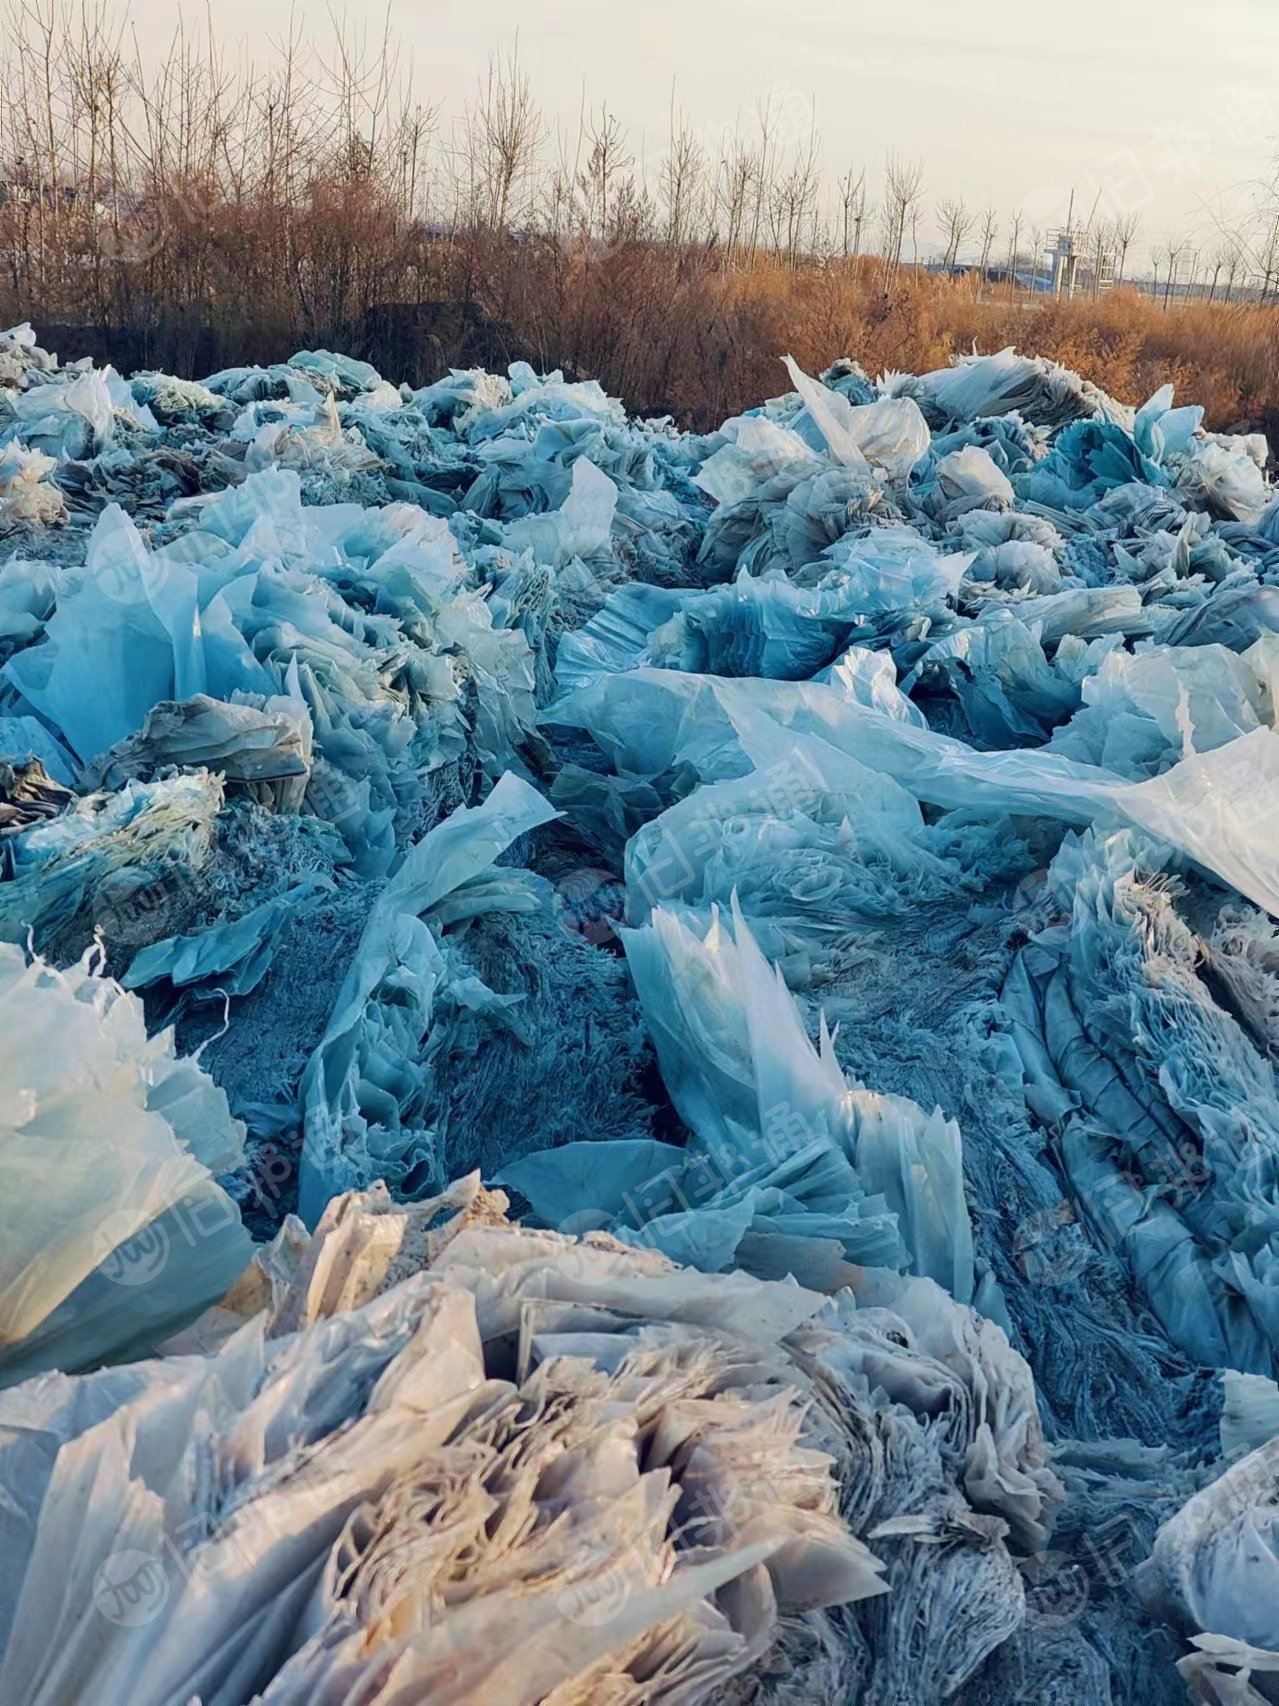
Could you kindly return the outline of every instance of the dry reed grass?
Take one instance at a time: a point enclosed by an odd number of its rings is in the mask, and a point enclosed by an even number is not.
[[[921,197],[919,164],[890,161],[883,208],[876,217],[861,177],[841,185],[842,209],[823,224],[812,140],[787,152],[767,119],[755,141],[729,140],[719,160],[706,159],[688,129],[674,130],[654,196],[635,178],[622,134],[607,112],[585,122],[575,148],[554,154],[527,81],[515,65],[495,66],[460,123],[447,130],[437,110],[417,103],[389,39],[364,43],[341,31],[327,63],[290,41],[269,64],[228,66],[214,44],[179,33],[158,64],[142,59],[114,9],[61,14],[54,0],[16,0],[0,34],[0,318],[29,319],[59,351],[191,374],[325,345],[367,357],[392,378],[423,382],[448,365],[526,358],[596,376],[631,407],[704,428],[780,389],[786,349],[812,371],[849,354],[871,371],[942,366],[955,352],[1014,344],[1081,370],[1117,396],[1136,403],[1168,379],[1218,427],[1279,426],[1279,309],[1254,302],[1162,302],[1128,288],[1087,300],[1032,298],[1010,286],[923,272],[905,263],[901,246]],[[863,230],[879,229],[888,259],[862,252]]]

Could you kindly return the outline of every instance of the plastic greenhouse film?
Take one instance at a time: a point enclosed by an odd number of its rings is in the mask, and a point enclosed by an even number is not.
[[[0,333],[0,1175],[0,1700],[115,1706],[709,1702],[1122,1706],[1279,1701],[1273,1439],[1279,1423],[1279,753],[1279,504],[1262,435],[1215,433],[1165,385],[1136,411],[1057,363],[1011,349],[874,380],[850,355],[700,432],[629,411],[594,379],[462,367],[417,390],[335,349],[189,378],[58,360],[25,324]],[[372,304],[365,335],[426,349],[440,305]]]
[[[784,981],[762,956],[740,911],[734,908],[731,931],[716,918],[703,939],[659,908],[645,928],[624,933],[626,950],[671,1097],[720,1187],[691,1218],[690,1232],[699,1218],[735,1204],[741,1208],[738,1241],[748,1226],[765,1239],[779,1214],[796,1235],[832,1238],[854,1259],[878,1265],[902,1264],[937,1279],[962,1302],[973,1295],[972,1242],[964,1196],[958,1127],[902,1098],[883,1097],[845,1080],[823,1028],[821,1049],[812,1047]],[[801,1156],[809,1169],[824,1150],[845,1164],[844,1202],[829,1198],[830,1213],[807,1218],[805,1183],[788,1165]],[[886,1212],[896,1220],[897,1233],[870,1255],[867,1232]],[[759,1195],[743,1200],[736,1185],[757,1187]],[[632,1214],[644,1193],[634,1191],[627,1205]],[[780,1188],[789,1200],[784,1206],[769,1196]],[[660,1236],[660,1216],[655,1216],[648,1236]]]
[[[1115,802],[1121,817],[1144,828],[1279,918],[1279,735],[1269,728],[1258,728],[1214,750],[1189,755],[1163,775],[1120,792]]]
[[[6,1694],[43,1706],[72,1695],[163,1706],[178,1698],[308,1701],[359,1692],[386,1706],[408,1694],[461,1701],[492,1692],[531,1706],[557,1688],[592,1698],[615,1677],[632,1679],[621,1699],[722,1686],[762,1663],[793,1665],[814,1645],[827,1651],[832,1687],[848,1674],[838,1655],[839,1608],[890,1594],[885,1565],[861,1537],[901,1496],[872,1455],[855,1526],[838,1511],[834,1428],[857,1440],[876,1411],[843,1365],[842,1347],[872,1346],[875,1330],[833,1313],[792,1348],[783,1336],[822,1307],[790,1285],[684,1275],[655,1256],[522,1231],[472,1179],[420,1207],[393,1208],[384,1194],[335,1202],[311,1240],[294,1243],[273,1302],[210,1352],[0,1398],[0,1523],[10,1614],[0,1626],[0,1681]],[[885,1405],[879,1413],[908,1449],[928,1446],[928,1416]],[[959,1546],[959,1571],[980,1580],[993,1543],[1000,1570],[1012,1565],[1000,1541]],[[101,1606],[144,1604],[147,1615],[86,1621],[76,1610],[86,1582]],[[974,1665],[989,1647],[976,1617],[958,1606],[953,1623],[970,1631]],[[955,1470],[934,1458],[957,1510],[970,1510]],[[219,1486],[234,1472],[235,1508],[215,1523]],[[499,1317],[514,1328],[514,1363],[494,1331]],[[531,1426],[540,1441],[535,1461],[521,1456]],[[84,1486],[95,1488],[94,1520],[84,1521]],[[204,1440],[188,1433],[194,1413],[208,1419]],[[26,1448],[33,1429],[42,1437],[38,1461]]]
[[[1149,1606],[1189,1637],[1195,1651],[1182,1658],[1178,1667],[1191,1689],[1199,1678],[1214,1691],[1207,1698],[1247,1700],[1251,1691],[1240,1691],[1250,1672],[1255,1674],[1259,1700],[1269,1699],[1273,1677],[1279,1674],[1279,1619],[1276,1615],[1279,1567],[1276,1551],[1276,1524],[1279,1520],[1279,1439],[1273,1439],[1236,1463],[1195,1496],[1157,1532],[1150,1557],[1141,1564],[1136,1585]]]
[[[830,686],[813,683],[736,682],[642,669],[592,683],[544,715],[546,720],[590,728],[612,753],[618,767],[653,777],[681,762],[691,763],[706,782],[745,773],[749,764],[742,741],[747,730],[768,720],[787,730],[818,735],[869,768],[890,776],[921,800],[938,806],[1002,815],[1031,815],[1083,826],[1099,819],[1138,824],[1279,917],[1279,857],[1274,851],[1272,786],[1279,777],[1279,735],[1264,727],[1210,753],[1193,754],[1153,781],[1131,785],[1113,772],[1044,751],[978,752],[963,742],[867,709]]]
[[[930,437],[927,425],[916,403],[910,398],[888,398],[855,407],[846,398],[805,374],[790,356],[783,358],[791,379],[824,438],[834,460],[855,470],[868,467],[889,480],[904,481],[929,447]]]
[[[412,1148],[414,1131],[401,1125],[401,1112],[373,1081],[402,1056],[405,1101],[425,1085],[422,1051],[429,1041],[437,1000],[446,997],[455,976],[423,914],[487,870],[517,838],[558,815],[539,793],[517,776],[504,775],[480,807],[458,809],[414,847],[373,906],[322,1039],[303,1075],[301,1090],[306,1135],[301,1165],[300,1214],[313,1225],[329,1199],[353,1180],[368,1184]],[[402,982],[413,991],[416,1030],[405,1029],[395,990]],[[499,1000],[478,984],[464,993],[468,1003]],[[383,1149],[369,1127],[380,1130],[389,1121],[393,1130],[383,1134]],[[487,904],[501,904],[500,893]]]
[[[242,1157],[244,1131],[230,1116],[225,1097],[199,1069],[174,1058],[170,1033],[148,1041],[140,1003],[83,962],[64,973],[5,944],[0,947],[0,1043],[6,1056],[5,1081],[14,1086],[0,1136],[0,1184],[23,1211],[8,1218],[0,1247],[0,1380],[9,1385],[45,1368],[83,1368],[130,1349],[147,1350],[191,1319],[232,1284],[252,1252],[236,1206],[215,1183],[210,1170],[229,1171]],[[174,1105],[174,1090],[199,1104],[184,1117]],[[184,1086],[173,1074],[190,1074]]]

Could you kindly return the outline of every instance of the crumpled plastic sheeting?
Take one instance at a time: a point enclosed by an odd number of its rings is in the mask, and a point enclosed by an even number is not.
[[[84,572],[67,571],[41,644],[27,647],[6,665],[12,685],[82,759],[109,771],[108,749],[141,734],[159,704],[196,698],[276,706],[282,698],[297,701],[296,720],[309,721],[314,760],[305,799],[311,810],[338,823],[360,868],[384,873],[424,797],[423,776],[463,756],[467,746],[467,699],[476,694],[474,734],[479,760],[498,770],[508,761],[532,706],[532,673],[522,633],[495,631],[484,599],[464,586],[465,569],[446,528],[407,506],[368,513],[348,506],[303,510],[296,481],[281,473],[260,475],[228,495],[200,504],[195,526],[174,543],[152,552],[122,510],[107,509],[93,530]],[[81,692],[86,650],[98,657],[95,694]],[[359,574],[376,562],[376,590],[359,586]]]
[[[1247,1706],[1265,1706],[1279,1695],[1279,1436],[1237,1462],[1191,1500],[1158,1531],[1150,1555],[1137,1572],[1139,1588],[1150,1609],[1173,1625],[1192,1648],[1177,1664],[1192,1700]]]
[[[894,392],[915,397],[935,426],[1015,413],[1036,425],[1056,428],[1080,418],[1099,418],[1132,425],[1133,413],[1086,380],[1049,360],[1020,355],[1011,347],[993,355],[964,357],[949,368],[919,377],[899,376],[893,386]]]
[[[168,937],[147,945],[134,957],[122,979],[125,988],[138,989],[166,982],[176,989],[198,990],[207,1000],[248,994],[257,988],[269,970],[285,925],[316,906],[333,884],[313,878],[285,891],[231,921],[225,921],[186,935]]]
[[[305,800],[311,769],[313,731],[309,710],[302,700],[280,695],[267,698],[242,695],[230,703],[201,694],[179,703],[161,702],[148,711],[141,730],[100,755],[84,774],[84,784],[95,789],[116,789],[129,779],[148,780],[166,767],[217,769],[227,784],[240,786],[263,804],[282,811],[298,811]]]
[[[965,742],[872,711],[825,683],[724,682],[714,677],[640,668],[623,675],[600,677],[542,713],[547,724],[590,728],[619,769],[651,778],[685,762],[706,782],[740,775],[750,770],[739,732],[753,720],[775,721],[784,728],[817,735],[934,805],[1001,815],[1032,814],[1079,825],[1099,819],[1139,824],[1279,917],[1279,864],[1269,818],[1279,807],[1279,738],[1265,726],[1222,748],[1185,758],[1164,775],[1134,786],[1105,769],[1044,750],[979,752]]]
[[[482,800],[490,780],[529,761],[535,692],[549,689],[556,642],[636,565],[661,562],[673,573],[695,553],[707,502],[694,492],[671,429],[638,427],[597,387],[514,367],[509,380],[458,377],[458,410],[385,384],[368,366],[321,350],[269,369],[242,369],[196,384],[157,374],[139,375],[128,401],[114,376],[56,362],[21,327],[2,341],[15,414],[42,421],[56,403],[65,416],[67,457],[52,473],[70,508],[67,528],[42,527],[30,516],[0,584],[5,745],[17,763],[36,757],[77,792],[45,834],[4,849],[4,932],[68,959],[99,933],[114,971],[147,993],[148,1008],[205,1035],[190,1002],[231,998],[230,1038],[210,1037],[211,1057],[229,1063],[250,1116],[271,1131],[290,1118],[297,1043],[312,1055],[322,1038],[284,982],[309,973],[308,941],[322,974],[316,998],[333,1010],[348,927],[452,806]],[[481,985],[447,943],[455,1024],[469,1068],[443,1097],[461,1113],[491,1104],[496,1052],[482,1040],[499,1019],[514,1046],[541,1060],[553,1037],[590,1059],[593,1041],[639,1031],[621,971],[552,981],[575,1005],[554,1022],[514,1020],[506,996],[481,997]],[[517,964],[498,967],[498,990],[542,988],[532,963],[559,929],[547,887],[497,876],[440,926],[458,934],[488,903],[538,909],[538,928],[506,937]],[[67,404],[106,393],[113,412],[73,441]],[[253,1084],[238,1004],[263,1026],[260,1082]],[[333,824],[346,850],[289,831],[289,822]],[[5,454],[47,468],[19,426]],[[269,835],[246,801],[286,819]],[[417,1158],[429,1179],[441,1168],[428,1146]],[[269,1034],[275,1021],[290,1033],[277,1058]],[[566,972],[588,949],[580,939],[561,959]],[[175,490],[166,458],[181,458],[186,471]],[[608,994],[609,1011],[598,1025],[590,1008]],[[607,1129],[626,1126],[621,1095]]]
[[[202,769],[149,783],[131,782],[112,795],[84,795],[56,818],[36,825],[6,847],[9,880],[0,884],[0,940],[21,943],[31,937],[39,948],[69,940],[82,952],[84,939],[99,930],[107,944],[138,942],[171,919],[193,891],[210,856],[223,790],[220,778]]]
[[[831,456],[839,464],[857,469],[869,468],[888,481],[905,481],[929,447],[929,429],[917,405],[908,397],[886,398],[857,407],[841,394],[806,376],[789,355],[786,359],[787,370],[805,407]]]
[[[1268,635],[1240,655],[1221,645],[1107,651],[1098,670],[1081,683],[1082,708],[1047,742],[1050,749],[1139,780],[1162,773],[1188,753],[1214,750],[1263,725],[1273,726],[1274,704],[1271,684],[1279,661],[1279,642]]]
[[[500,1017],[509,1002],[485,986],[440,938],[446,925],[483,911],[528,909],[538,904],[527,872],[491,870],[495,861],[517,838],[557,815],[535,789],[508,774],[477,809],[461,808],[420,841],[374,903],[329,1022],[300,1087],[306,1140],[301,1163],[301,1214],[314,1225],[330,1197],[384,1178],[411,1189],[415,1170],[434,1178],[430,1106],[436,1057],[447,1057],[451,1018],[459,1011]]]
[[[30,449],[71,457],[83,457],[106,451],[119,437],[158,431],[157,422],[145,404],[138,403],[126,382],[110,367],[96,372],[89,363],[78,364],[19,392],[5,387],[0,393],[0,432],[8,443],[18,438]]]
[[[922,725],[924,715],[897,690],[892,658],[849,643],[863,619],[872,597],[852,574],[835,570],[815,589],[798,588],[777,572],[755,577],[743,571],[733,584],[703,592],[681,593],[640,583],[621,587],[579,631],[565,635],[557,650],[555,681],[561,693],[569,693],[603,676],[648,666],[733,678],[830,680],[851,687],[861,701]],[[883,581],[885,566],[881,557],[873,566],[876,587]],[[887,553],[893,542],[884,533],[876,547]],[[906,537],[906,552],[913,553],[916,545]]]
[[[995,749],[1045,745],[1055,729],[1075,712],[1097,666],[1119,643],[1118,639],[1098,638],[1084,648],[1060,646],[1052,660],[1047,659],[1039,635],[1006,606],[984,611],[975,622],[935,642],[921,658],[909,683],[926,690],[943,683],[954,695],[963,718],[966,736],[976,746]]]
[[[939,517],[948,521],[955,520],[971,511],[1011,509],[1015,502],[1015,492],[1007,477],[986,449],[978,445],[966,445],[948,452],[937,461],[934,472],[940,489]]]
[[[595,1234],[581,1245],[529,1230],[545,1310],[546,1253],[604,1248],[629,1266],[604,1297],[560,1294],[528,1340],[569,1338],[608,1380],[638,1274],[675,1255],[674,1295],[752,1283],[758,1308],[814,1297],[817,1314],[773,1336],[835,1463],[841,1509],[890,1588],[852,1606],[781,1616],[776,1668],[720,1692],[759,1700],[1173,1702],[1177,1638],[1133,1596],[1130,1567],[1223,1455],[1266,1445],[1276,1333],[1272,1161],[1279,1005],[1274,634],[1279,633],[1279,514],[1262,441],[1213,434],[1165,388],[1135,411],[1053,364],[1010,351],[874,381],[848,361],[702,436],[631,418],[596,385],[555,374],[458,372],[415,392],[334,351],[189,381],[60,363],[19,327],[0,337],[0,512],[8,556],[0,571],[1,936],[73,969],[96,932],[111,966],[224,1082],[251,1140],[227,1189],[268,1236],[296,1201],[314,1226],[335,1193],[383,1182],[410,1199],[477,1165],[519,1191],[535,1219]],[[341,1557],[369,1561],[352,1613],[337,1564],[278,1699],[334,1695],[382,1649],[362,1646],[364,1612],[389,1581],[382,1529],[361,1522]],[[746,1590],[719,1584],[682,1609],[713,1669],[772,1630],[762,1562]],[[229,1327],[285,1291],[303,1232],[294,1222],[218,1314]],[[186,1373],[174,1362],[95,1375],[106,1410]],[[253,1637],[223,1650],[275,1677],[255,1641],[297,1606],[253,1582]],[[487,1380],[539,1380],[509,1312]],[[1209,1699],[1270,1687],[1257,1660],[1246,1683],[1205,1661],[1190,1680]],[[496,1233],[468,1265],[467,1294],[492,1296],[503,1261]],[[393,1500],[385,1508],[387,1544],[436,1547]],[[184,1663],[192,1599],[153,1633]],[[24,1683],[59,1649],[29,1638]],[[411,1694],[420,1651],[393,1654]]]
[[[638,924],[657,903],[700,910],[740,905],[769,960],[782,967],[792,988],[824,984],[855,960],[868,934],[900,927],[925,903],[979,894],[1004,864],[1008,842],[982,823],[926,822],[918,803],[896,782],[866,767],[815,735],[791,737],[763,718],[751,723],[747,736],[755,768],[748,776],[700,788],[635,832],[626,853],[629,916]]]
[[[276,1702],[361,1698],[655,1700],[716,1697],[733,1676],[752,1671],[766,1698],[857,1699],[914,1706],[951,1698],[1024,1619],[1024,1592],[1014,1557],[1059,1491],[1044,1465],[1027,1372],[999,1335],[925,1282],[866,1273],[864,1296],[828,1301],[791,1283],[692,1274],[600,1235],[581,1240],[517,1229],[473,1177],[434,1202],[396,1209],[383,1191],[334,1201],[311,1240],[292,1222],[221,1305],[174,1342],[170,1359],[27,1387],[0,1402],[0,1484],[5,1490],[0,1679],[32,1703],[88,1692],[101,1702],[252,1698]],[[109,1626],[90,1629],[46,1575],[65,1544]],[[27,1605],[67,1606],[58,1639],[34,1638]],[[81,1485],[100,1487],[101,1521],[85,1522]],[[188,1415],[209,1417],[209,1445],[188,1440]],[[213,1451],[209,1475],[191,1473],[194,1450]],[[146,1596],[146,1619],[109,1614]]]
[[[717,916],[703,941],[672,915],[659,909],[645,928],[622,937],[672,1101],[695,1139],[684,1153],[649,1144],[647,1157],[625,1146],[626,1187],[613,1177],[607,1144],[581,1156],[584,1172],[572,1181],[563,1176],[563,1151],[526,1159],[504,1175],[552,1225],[575,1224],[600,1206],[589,1175],[601,1168],[612,1197],[598,1222],[708,1272],[736,1266],[768,1277],[789,1272],[805,1284],[832,1291],[854,1278],[848,1265],[905,1268],[936,1279],[961,1303],[973,1294],[972,1236],[963,1191],[958,1128],[905,1099],[878,1095],[844,1079],[825,1030],[815,1051],[780,974],[771,973],[736,907],[730,934]]]
[[[252,1249],[237,1209],[212,1176],[232,1170],[242,1159],[244,1128],[230,1117],[225,1097],[195,1061],[176,1057],[169,1031],[148,1040],[141,1004],[86,960],[62,972],[8,944],[0,945],[0,1069],[6,1089],[0,1133],[0,1186],[10,1207],[0,1245],[0,1384],[11,1385],[45,1369],[85,1369],[111,1357],[145,1354],[221,1295],[242,1269]]]
[[[1279,1350],[1279,1315],[1272,1300],[1279,1236],[1271,1182],[1279,1161],[1279,1092],[1273,1066],[1234,1013],[1219,1005],[1198,972],[1206,951],[1176,909],[1176,885],[1162,879],[1150,848],[1127,832],[1065,845],[1049,873],[1049,887],[1065,915],[1024,949],[1005,995],[1034,1107],[1059,1131],[1063,1167],[1081,1207],[1108,1242],[1119,1246],[1167,1334],[1202,1364],[1264,1374],[1273,1372]]]
[[[56,459],[36,449],[27,449],[19,442],[11,440],[0,451],[0,528],[9,529],[25,525],[50,526],[66,519],[67,507],[62,493],[46,479],[56,465]]]
[[[24,830],[32,824],[56,818],[75,798],[70,788],[51,777],[37,757],[18,764],[0,763],[0,836]]]

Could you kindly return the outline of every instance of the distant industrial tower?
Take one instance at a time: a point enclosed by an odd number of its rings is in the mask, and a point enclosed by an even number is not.
[[[1115,285],[1117,262],[1113,249],[1087,232],[1068,227],[1048,231],[1047,241],[1050,287],[1053,294],[1071,297],[1082,290],[1094,295]]]

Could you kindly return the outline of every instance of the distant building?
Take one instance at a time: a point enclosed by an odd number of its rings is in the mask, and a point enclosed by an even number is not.
[[[1067,227],[1048,232],[1046,252],[1048,261],[1049,287],[1054,295],[1072,296],[1081,291],[1091,294],[1112,288],[1116,281],[1116,258],[1114,253],[1096,242],[1090,234]]]

